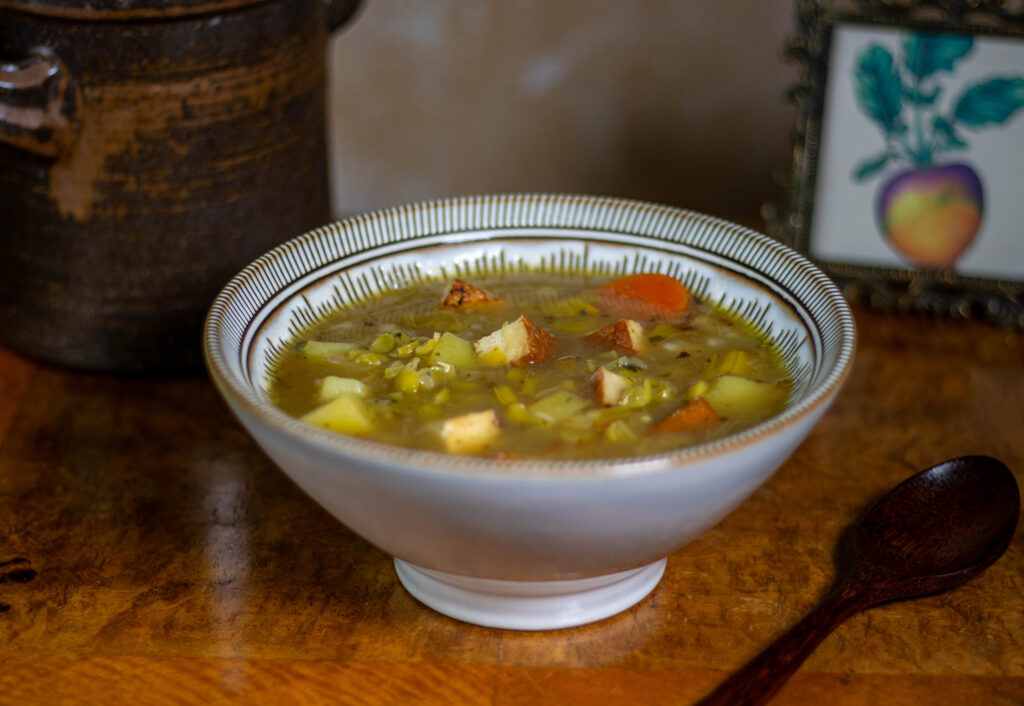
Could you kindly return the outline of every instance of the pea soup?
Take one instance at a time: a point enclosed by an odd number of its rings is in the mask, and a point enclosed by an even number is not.
[[[592,276],[519,273],[468,280],[433,281],[387,292],[342,311],[295,341],[273,370],[270,393],[278,407],[312,425],[389,444],[456,454],[471,454],[503,459],[591,459],[650,455],[709,441],[757,424],[783,410],[791,383],[780,355],[747,323],[690,295],[678,280],[650,272],[601,282]]]

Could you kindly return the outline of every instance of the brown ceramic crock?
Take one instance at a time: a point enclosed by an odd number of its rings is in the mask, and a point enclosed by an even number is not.
[[[0,342],[38,359],[90,370],[153,375],[176,374],[201,370],[200,333],[203,315],[219,288],[246,263],[279,242],[329,220],[325,131],[325,51],[328,32],[348,20],[359,0],[0,0]]]

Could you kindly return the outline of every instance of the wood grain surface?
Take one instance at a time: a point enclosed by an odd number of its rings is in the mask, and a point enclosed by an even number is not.
[[[231,417],[207,379],[131,380],[50,369],[0,350],[0,704],[350,703],[355,704],[686,704],[694,702],[813,607],[834,580],[847,529],[871,502],[910,473],[952,456],[984,453],[1003,460],[1024,484],[1024,335],[971,323],[894,318],[858,311],[859,347],[854,373],[826,417],[771,480],[720,524],[670,557],[664,579],[648,598],[624,614],[585,627],[546,633],[500,631],[462,624],[424,608],[399,585],[389,557],[354,535],[303,494],[265,458]],[[1024,703],[1024,553],[1019,531],[1005,557],[966,586],[946,594],[874,608],[847,621],[819,647],[772,704],[1010,705]]]

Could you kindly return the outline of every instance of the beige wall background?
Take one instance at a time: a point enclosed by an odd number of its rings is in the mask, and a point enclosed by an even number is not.
[[[469,194],[518,191],[575,192],[630,197],[695,209],[761,228],[761,205],[785,198],[777,178],[788,169],[794,109],[784,96],[797,80],[796,67],[781,60],[781,46],[792,30],[792,0],[430,0],[366,0],[353,22],[334,36],[329,49],[329,113],[333,209],[338,216],[413,201]]]

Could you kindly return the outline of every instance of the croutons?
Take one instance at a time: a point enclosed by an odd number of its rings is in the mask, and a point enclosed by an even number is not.
[[[599,404],[606,407],[617,405],[621,402],[623,397],[632,384],[629,379],[602,366],[597,369],[591,378],[596,399]]]
[[[643,325],[631,319],[622,319],[616,322],[596,331],[591,332],[584,337],[587,341],[606,345],[621,351],[633,354],[640,353],[646,346],[646,342]]]
[[[543,362],[548,359],[554,347],[555,337],[536,326],[525,316],[521,316],[513,322],[504,324],[501,328],[478,340],[474,345],[478,357],[486,363],[518,365]],[[493,351],[499,351],[501,355],[495,355]]]
[[[442,423],[440,435],[446,451],[455,454],[470,454],[477,453],[485,449],[490,445],[500,436],[501,431],[497,413],[492,409],[471,413],[448,419]]]
[[[441,304],[442,308],[455,309],[468,308],[497,302],[499,300],[484,290],[460,279],[454,279]]]

